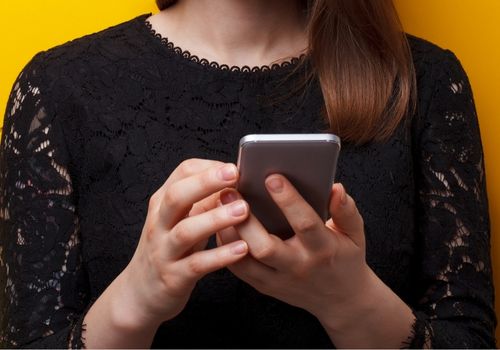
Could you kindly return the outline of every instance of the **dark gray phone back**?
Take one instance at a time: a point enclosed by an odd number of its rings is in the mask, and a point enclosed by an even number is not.
[[[325,222],[329,218],[328,208],[330,193],[334,180],[337,161],[340,149],[340,141],[338,137],[332,134],[280,134],[278,135],[248,135],[241,139],[238,161],[240,177],[237,189],[249,204],[252,212],[266,228],[268,232],[276,235],[284,239],[291,237],[294,233],[288,222],[269,194],[265,186],[265,180],[270,174],[277,173],[284,175]]]

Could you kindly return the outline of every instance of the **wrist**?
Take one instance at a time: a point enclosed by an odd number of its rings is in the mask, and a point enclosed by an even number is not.
[[[85,316],[84,323],[86,326],[82,331],[82,335],[85,339],[88,348],[145,348],[150,347],[157,329],[161,322],[153,318],[149,317],[142,311],[137,299],[134,299],[132,287],[127,281],[129,277],[124,270],[108,287],[94,303]]]
[[[126,268],[113,282],[112,292],[113,296],[110,301],[111,306],[110,315],[115,326],[121,329],[132,332],[140,332],[156,330],[163,321],[160,317],[152,312],[149,312],[147,307],[143,303],[139,290],[134,289],[135,286],[140,288],[140,283],[134,279],[130,272],[129,268]]]
[[[327,330],[335,332],[344,332],[354,327],[359,327],[360,319],[365,319],[376,312],[381,307],[384,296],[384,287],[387,288],[371,269],[367,264],[360,274],[356,278],[357,282],[354,291],[343,297],[336,297],[337,300],[325,300],[317,312],[313,313]]]
[[[315,315],[323,326],[332,340],[338,347],[349,348],[359,347],[364,348],[400,348],[411,333],[411,329],[414,319],[411,309],[367,266],[366,274],[358,285],[357,291],[341,302],[337,303],[330,303],[331,307],[329,306],[323,309],[324,311]]]

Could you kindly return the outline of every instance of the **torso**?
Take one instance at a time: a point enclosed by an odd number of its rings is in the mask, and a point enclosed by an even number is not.
[[[296,63],[250,72],[225,70],[221,67],[206,65],[165,46],[146,26],[144,16],[68,45],[65,52],[52,51],[54,56],[62,55],[65,68],[74,72],[73,77],[66,77],[55,89],[72,86],[66,97],[73,100],[60,115],[74,116],[63,121],[72,158],[72,174],[77,194],[83,249],[83,264],[88,274],[92,297],[96,299],[128,263],[134,252],[145,220],[149,198],[182,160],[194,157],[236,162],[238,141],[242,136],[252,133],[308,133],[325,131],[326,126],[321,112],[323,101],[319,85],[315,81],[303,95],[294,93],[292,81],[305,72],[302,66],[291,79],[286,77],[296,67]],[[412,276],[418,257],[415,216],[415,180],[412,141],[412,122],[401,125],[388,142],[357,147],[350,144],[343,144],[336,177],[354,198],[365,221],[368,263],[382,280],[407,302],[413,300],[414,286]],[[224,269],[207,276],[199,282],[185,310],[177,317],[160,328],[153,347],[238,347],[242,344],[251,347],[329,347],[331,343],[318,321],[305,312],[260,294]],[[79,55],[87,59],[64,60]]]

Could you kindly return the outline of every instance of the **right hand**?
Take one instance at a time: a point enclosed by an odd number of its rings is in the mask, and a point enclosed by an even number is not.
[[[241,240],[209,250],[204,250],[208,239],[214,233],[242,222],[247,218],[249,211],[248,204],[242,200],[219,207],[219,192],[225,188],[235,186],[238,178],[238,171],[234,164],[198,159],[189,159],[180,164],[161,187],[151,196],[147,215],[138,246],[131,261],[122,274],[125,281],[128,308],[134,308],[137,321],[160,323],[176,316],[185,306],[197,281],[206,274],[227,266],[243,258],[248,252],[248,245]]]

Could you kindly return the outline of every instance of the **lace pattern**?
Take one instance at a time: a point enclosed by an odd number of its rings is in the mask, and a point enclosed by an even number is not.
[[[415,309],[416,320],[415,333],[425,334],[414,341],[414,346],[426,345],[427,347],[442,348],[453,344],[458,347],[490,347],[493,343],[481,342],[486,339],[485,316],[493,321],[496,317],[487,300],[493,300],[491,281],[490,241],[484,165],[479,128],[470,85],[464,71],[455,56],[447,51],[434,72],[435,80],[433,98],[426,109],[426,117],[420,120],[419,134],[415,137],[419,142],[418,184],[419,192],[418,213],[422,231],[427,234],[420,239],[423,247],[422,280],[423,295]],[[477,299],[477,303],[465,304],[465,299]],[[488,332],[494,332],[494,328],[489,328]]]
[[[220,64],[214,61],[210,61],[204,58],[200,58],[196,55],[192,55],[188,50],[184,50],[173,43],[167,38],[163,36],[154,29],[149,21],[144,20],[144,23],[154,37],[161,41],[164,46],[174,54],[198,64],[218,70],[235,72],[246,73],[253,73],[266,72],[274,70],[278,70],[285,67],[295,66],[304,59],[306,58],[306,54],[302,54],[297,57],[293,57],[289,60],[281,63],[276,63],[269,65],[257,66],[253,67],[245,66],[241,67],[237,66],[230,66],[226,64]]]
[[[9,348],[27,344],[38,338],[68,338],[64,328],[72,323],[74,311],[84,306],[85,291],[79,288],[81,273],[79,223],[74,200],[72,183],[66,165],[68,160],[61,132],[44,97],[36,65],[33,61],[19,76],[13,88],[5,117],[1,147],[0,196],[0,250],[2,254],[0,262],[2,287],[6,289],[2,298],[1,324],[13,337],[7,338],[2,332],[0,341]],[[29,304],[24,300],[28,295],[39,296]]]

